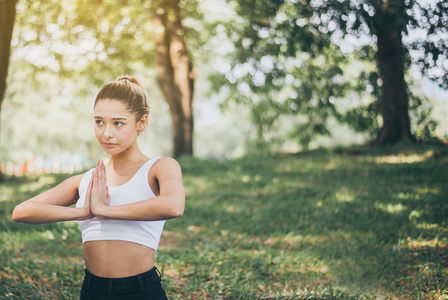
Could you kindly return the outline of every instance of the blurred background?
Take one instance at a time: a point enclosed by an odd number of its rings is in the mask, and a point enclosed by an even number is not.
[[[202,158],[228,159],[259,152],[294,152],[323,147],[343,147],[359,144],[378,145],[418,141],[423,142],[444,141],[448,136],[447,17],[448,5],[443,1],[358,1],[256,0],[174,0],[164,1],[122,0],[1,1],[0,80],[1,109],[0,164],[2,173],[9,174],[56,172],[70,173],[82,170],[104,155],[93,134],[93,98],[103,84],[123,74],[137,75],[149,93],[151,110],[149,126],[139,142],[147,156],[171,156],[192,155]]]

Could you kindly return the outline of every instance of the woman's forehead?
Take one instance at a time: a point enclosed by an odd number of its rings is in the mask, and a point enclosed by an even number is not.
[[[109,116],[113,117],[120,116],[125,116],[129,117],[132,116],[132,113],[128,111],[125,104],[121,101],[114,99],[104,99],[97,101],[97,102],[94,108],[95,117],[96,116],[102,115],[104,117]]]

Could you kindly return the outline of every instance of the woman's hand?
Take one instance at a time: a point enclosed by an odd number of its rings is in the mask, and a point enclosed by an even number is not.
[[[81,207],[82,211],[82,215],[85,220],[93,218],[95,216],[92,214],[91,207],[91,198],[93,183],[93,174],[92,176],[89,183],[86,194],[83,207]]]
[[[109,206],[110,200],[110,195],[107,187],[107,183],[106,170],[103,161],[100,161],[92,175],[92,180],[93,178],[92,184],[90,202],[90,207],[93,214],[101,219],[101,211],[104,207]]]

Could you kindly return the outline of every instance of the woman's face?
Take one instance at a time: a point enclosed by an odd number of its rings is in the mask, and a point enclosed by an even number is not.
[[[132,147],[137,145],[137,138],[139,131],[143,130],[146,124],[147,115],[144,115],[138,123],[135,119],[135,115],[127,110],[125,104],[119,100],[111,99],[103,99],[96,102],[94,109],[94,118],[95,122],[94,129],[96,137],[98,141],[107,154],[112,155],[116,155],[124,152]]]

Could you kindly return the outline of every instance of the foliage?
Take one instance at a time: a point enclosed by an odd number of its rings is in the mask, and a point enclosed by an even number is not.
[[[351,128],[358,132],[363,132],[367,133],[372,137],[379,131],[380,127],[379,118],[380,107],[378,101],[374,101],[380,96],[379,78],[377,73],[374,69],[373,71],[362,71],[355,83],[359,86],[354,86],[356,92],[367,97],[370,95],[370,101],[364,104],[359,105],[342,112],[337,115],[339,121],[349,124]],[[437,140],[435,134],[438,123],[431,115],[433,108],[433,104],[431,100],[418,93],[414,87],[418,84],[412,79],[408,79],[410,86],[408,94],[409,98],[409,110],[413,134],[419,141],[427,142]],[[370,92],[365,92],[366,88]]]
[[[76,95],[77,88],[82,89],[89,85],[81,86],[82,80],[78,83],[70,82],[50,73],[38,73],[35,77],[39,84],[24,90],[23,80],[12,81],[7,92],[12,96],[5,103],[2,113],[2,160],[14,162],[26,161],[33,157],[50,158],[61,161],[66,155],[72,165],[91,162],[88,158],[98,158],[102,151],[97,142],[93,133],[92,107],[94,91],[88,98],[83,95]],[[15,70],[16,79],[27,75]],[[75,162],[77,156],[82,156],[81,161]]]
[[[151,1],[143,1],[137,2],[124,0],[102,1],[71,1],[62,3],[57,1],[19,1],[16,24],[17,28],[13,44],[16,51],[25,52],[40,50],[41,55],[34,60],[32,56],[27,56],[28,61],[35,71],[54,71],[60,76],[66,77],[76,81],[77,76],[88,77],[95,85],[100,86],[106,81],[111,80],[111,73],[115,77],[122,74],[151,73],[150,69],[155,65],[154,43],[152,41],[153,29],[151,17]],[[196,0],[186,0],[181,2],[185,18],[202,18],[197,9],[198,4]],[[191,43],[195,46],[202,44],[201,37],[195,27],[186,25],[186,31],[187,37],[192,39]]]
[[[310,2],[313,7],[315,15],[323,31],[326,27],[330,33],[339,34],[341,30],[343,35],[352,35],[360,38],[367,35],[371,38],[377,34],[378,29],[394,28],[408,35],[414,33],[419,36],[414,39],[404,39],[405,48],[412,52],[411,59],[421,69],[422,73],[434,80],[441,86],[447,88],[448,81],[446,65],[442,64],[448,58],[448,44],[444,37],[447,33],[448,15],[448,3],[444,1],[435,1],[431,2],[414,0],[396,0],[392,1],[374,0],[346,1],[331,0]]]
[[[58,156],[65,151],[76,149],[90,157],[98,157],[99,151],[90,151],[96,143],[92,135],[88,135],[92,100],[100,86],[122,74],[130,73],[141,78],[151,97],[151,106],[157,108],[161,105],[158,100],[163,98],[156,87],[155,76],[155,60],[152,21],[150,15],[151,1],[67,1],[63,3],[56,1],[18,1],[16,23],[13,40],[8,92],[5,107],[6,112],[2,116],[2,159],[15,161],[26,160],[35,155],[47,157]],[[198,9],[199,3],[195,0],[186,0],[180,2],[185,23],[185,35],[194,55],[205,55],[205,51],[200,52],[196,49],[204,44],[205,31],[201,31],[201,13]],[[163,122],[160,135],[169,133],[169,117],[159,110],[156,116],[151,116],[151,128],[156,128]],[[32,136],[28,135],[31,127],[36,129]],[[164,152],[167,142],[162,141]]]
[[[431,116],[433,108],[433,104],[427,99],[423,97],[414,94],[410,94],[410,111],[412,112],[411,117],[415,125],[413,127],[415,131],[415,136],[420,140],[425,142],[438,140],[434,136],[435,130],[438,124]]]
[[[291,154],[246,157],[229,161],[201,160],[185,157],[181,161],[187,195],[187,205],[183,218],[167,221],[155,262],[162,272],[163,283],[171,299],[429,299],[443,299],[448,296],[447,221],[448,207],[446,202],[448,155],[446,146],[412,146],[405,144],[393,147],[377,149],[364,148],[324,150]],[[13,223],[10,217],[14,205],[63,180],[64,176],[47,175],[40,177],[10,178],[0,185],[0,298],[77,299],[82,279],[83,267],[80,234],[75,223],[60,223],[34,226]]]
[[[417,52],[413,58],[415,62],[426,76],[439,84],[443,89],[448,89],[448,67],[445,62],[448,58],[448,40],[445,38],[448,33],[448,3],[445,1],[428,2],[424,1],[418,1],[412,9],[413,22],[409,29],[423,29],[426,38],[414,40],[409,47]]]
[[[448,44],[444,38],[447,32],[448,16],[448,6],[445,1],[437,1],[430,3],[413,0],[382,1],[372,0],[350,1],[341,2],[334,0],[311,4],[319,15],[323,26],[331,26],[334,30],[331,35],[336,36],[342,32],[342,37],[351,36],[361,37],[368,36],[373,41],[373,37],[377,38],[376,44],[379,50],[381,36],[384,41],[384,33],[389,31],[388,35],[399,36],[403,33],[405,37],[400,43],[400,47],[404,47],[403,56],[405,70],[409,69],[411,64],[417,66],[423,74],[437,82],[442,87],[447,88],[447,69],[443,62],[448,58]],[[417,104],[424,105],[419,96],[409,92],[412,88],[401,86],[396,77],[401,76],[398,72],[392,76],[386,76],[393,69],[381,70],[381,65],[387,65],[385,56],[393,55],[391,49],[392,45],[383,46],[384,50],[380,56],[379,51],[374,57],[378,63],[379,71],[384,73],[378,76],[384,81],[380,84],[385,86],[388,79],[388,88],[384,88],[381,94],[375,95],[382,103],[381,113],[384,119],[384,124],[393,124],[394,115],[396,119],[406,119],[398,110],[403,108],[396,104],[397,93],[409,95],[401,101],[410,101],[409,109],[411,114],[422,116],[414,118],[418,120],[416,126],[424,128],[427,141],[432,134],[429,130],[434,129],[437,123],[432,120],[426,121],[426,125],[421,125],[425,117],[430,116],[425,108],[420,109]],[[387,133],[381,137],[390,142],[394,140],[394,128],[383,128]],[[407,126],[402,127],[401,135],[408,135]],[[417,134],[421,137],[422,128],[412,128]],[[360,59],[370,59],[371,55],[367,54]],[[375,107],[370,105],[368,113],[372,112]],[[412,86],[412,82],[408,81],[408,86]],[[356,115],[360,117],[359,110]],[[397,91],[391,91],[394,87]]]
[[[243,103],[251,109],[252,122],[258,127],[258,139],[269,140],[277,128],[279,116],[284,114],[299,115],[304,119],[291,133],[293,137],[306,147],[315,136],[328,134],[326,123],[327,118],[334,113],[336,101],[345,95],[348,84],[341,68],[347,65],[347,60],[337,47],[332,44],[328,36],[321,34],[315,25],[309,22],[312,13],[306,4],[280,1],[229,1],[237,15],[234,21],[227,23],[225,29],[235,46],[235,53],[229,53],[229,67],[210,77],[217,90],[225,88],[229,91],[228,100]],[[221,31],[222,27],[217,26],[216,30]]]
[[[365,103],[351,107],[344,111],[338,110],[337,119],[341,122],[349,124],[349,126],[357,132],[361,132],[368,133],[371,138],[380,130],[379,116],[380,110],[380,106],[377,100],[380,96],[380,79],[377,70],[373,67],[371,62],[375,60],[375,51],[372,46],[366,45],[353,52],[357,62],[362,63],[361,67],[357,74],[353,79],[350,88],[352,91],[353,97],[364,99]]]
[[[324,122],[332,115],[342,122],[347,122],[357,131],[367,132],[372,136],[378,133],[381,125],[379,121],[379,103],[381,83],[380,76],[374,66],[376,58],[375,38],[378,28],[392,27],[405,32],[417,32],[418,37],[424,31],[428,39],[407,40],[406,49],[411,52],[407,62],[419,65],[422,72],[442,85],[446,86],[446,67],[443,63],[448,53],[447,41],[443,37],[447,29],[447,4],[441,1],[431,4],[424,4],[413,0],[397,1],[364,0],[356,1],[296,1],[292,0],[276,1],[245,1],[227,0],[237,15],[226,27],[227,33],[234,43],[235,49],[228,53],[229,66],[221,69],[220,73],[212,77],[216,90],[221,90],[224,85],[229,91],[229,101],[237,101],[246,104],[252,110],[252,120],[258,128],[258,138],[268,140],[277,129],[277,121],[282,114],[294,114],[302,121],[289,135],[306,147],[316,136],[329,134]],[[345,111],[337,111],[338,105],[349,94],[355,94],[363,102],[368,102]],[[364,66],[359,70],[350,68],[356,62],[361,62]]]

